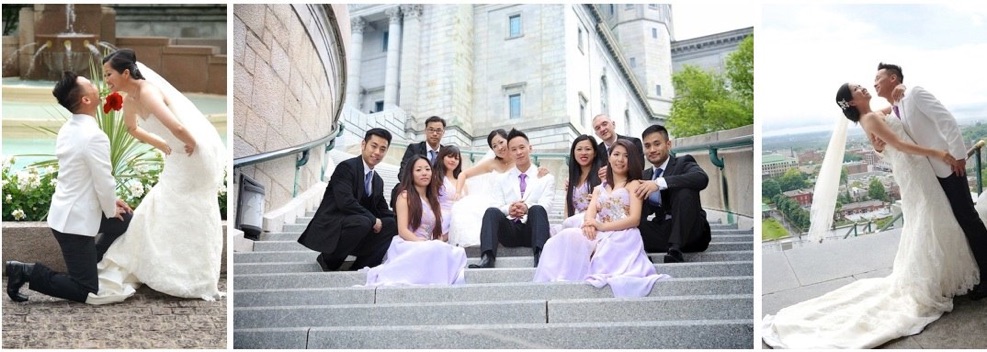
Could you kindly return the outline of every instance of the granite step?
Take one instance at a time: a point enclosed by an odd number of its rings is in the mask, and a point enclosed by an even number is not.
[[[234,263],[262,263],[307,262],[314,263],[319,253],[309,250],[304,251],[256,252],[240,252],[234,253]],[[726,251],[687,253],[683,256],[686,262],[712,262],[753,260],[753,250],[742,250],[738,251]],[[496,266],[500,268],[521,267],[533,267],[533,259],[531,255],[526,256],[506,257],[501,256],[497,258]],[[653,263],[663,263],[664,253],[648,253]],[[468,264],[478,264],[479,258],[468,258]]]
[[[751,349],[753,345],[753,319],[731,319],[724,320],[660,321],[605,323],[520,324],[480,325],[428,325],[381,327],[354,326],[350,327],[234,329],[234,348],[268,348],[291,349],[315,348],[328,349],[379,349],[392,348],[413,349],[558,349],[562,348],[591,349]]]
[[[260,241],[254,243],[254,251],[258,252],[262,252],[266,251],[270,252],[299,251],[308,250],[306,247],[296,241]],[[752,250],[753,246],[753,242],[711,242],[706,252]],[[497,253],[499,257],[520,256],[529,256],[533,253],[531,247],[506,247],[500,246]],[[467,256],[470,257],[480,257],[481,251],[480,246],[472,246],[470,247],[465,247]]]
[[[482,322],[486,324],[565,323],[595,322],[696,320],[743,319],[753,316],[753,304],[751,296],[739,295],[679,297],[657,297],[626,299],[527,300],[482,302],[446,302],[332,305],[316,306],[246,307],[237,308],[234,312],[234,328],[239,329],[268,327],[272,321],[277,321],[279,327],[383,326],[418,325],[455,325]]]
[[[510,301],[521,299],[551,300],[558,299],[614,298],[610,287],[596,288],[584,282],[565,282],[545,283],[519,282],[432,286],[385,287],[322,287],[313,283],[294,282],[288,287],[265,281],[243,283],[234,281],[234,307],[245,307],[351,304],[369,303],[453,302]],[[698,296],[716,294],[753,294],[753,276],[748,276],[676,278],[658,281],[647,297],[688,296]]]
[[[723,234],[714,230],[711,235],[711,243],[724,242],[753,242],[753,234]],[[256,241],[255,243],[259,243],[265,241],[296,241],[300,235],[300,232],[278,232],[276,233],[272,232],[270,233],[265,233],[261,234],[260,241]]]
[[[730,235],[741,234],[752,234],[754,230],[750,229],[722,228],[711,229],[712,234],[726,234]],[[300,233],[304,231],[308,224],[307,221],[303,223],[287,224],[283,225],[282,232],[295,233]],[[554,219],[550,218],[550,224],[559,224],[564,219],[560,218]]]
[[[323,272],[317,263],[311,262],[286,262],[282,263],[240,263],[234,264],[237,277],[250,277],[246,275],[271,274],[321,273],[334,277],[332,286],[346,286],[360,284],[365,281],[365,273],[353,271]],[[677,277],[724,276],[741,275],[753,275],[753,261],[727,261],[725,262],[707,262],[663,263],[655,264],[656,270],[660,273],[665,273]],[[468,283],[516,282],[531,281],[535,268],[491,268],[489,269],[466,269],[465,274]]]

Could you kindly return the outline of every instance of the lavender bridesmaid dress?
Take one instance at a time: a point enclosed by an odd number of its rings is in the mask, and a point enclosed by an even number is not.
[[[563,220],[563,224],[553,225],[550,230],[550,235],[554,236],[562,230],[568,228],[580,228],[584,219],[584,214],[590,203],[592,196],[588,182],[585,182],[573,190],[572,201],[572,205],[575,211],[574,211],[573,215]]]
[[[657,274],[655,267],[647,258],[638,227],[632,227],[627,229],[616,231],[598,231],[595,241],[588,240],[583,234],[581,228],[572,228],[564,229],[546,243],[542,253],[541,260],[534,277],[534,282],[573,281],[584,280],[599,289],[609,284],[616,297],[643,297],[648,295],[657,280],[671,278],[664,274]],[[628,216],[630,196],[625,188],[609,191],[602,184],[597,205],[597,219],[605,223],[615,221]]]
[[[465,283],[464,275],[467,259],[464,249],[438,240],[431,240],[415,242],[407,241],[399,236],[394,236],[386,254],[383,264],[368,270],[366,286],[422,285],[439,284],[461,284]],[[431,238],[431,231],[436,226],[434,214],[427,202],[423,200],[423,217],[420,226],[416,229],[412,229],[418,238],[427,239]]]

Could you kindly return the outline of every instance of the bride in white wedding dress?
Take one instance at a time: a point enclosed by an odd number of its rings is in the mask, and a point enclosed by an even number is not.
[[[226,156],[225,148],[215,128],[187,98],[156,73],[137,61],[133,50],[121,49],[104,58],[104,76],[110,90],[126,92],[123,113],[129,134],[165,153],[164,166],[158,181],[135,210],[128,231],[113,243],[99,264],[99,292],[88,296],[87,303],[100,304],[119,302],[132,295],[142,283],[159,292],[178,297],[216,300],[224,294],[218,290],[223,242],[217,192],[222,185]]]
[[[460,247],[479,246],[482,217],[487,208],[500,205],[491,203],[494,199],[492,186],[500,183],[499,179],[509,170],[515,167],[513,156],[509,151],[507,145],[507,132],[501,128],[490,132],[487,139],[490,150],[479,162],[462,172],[457,180],[455,202],[452,213],[447,215],[451,217],[448,243]],[[549,172],[542,166],[539,170],[539,177],[543,176]],[[468,195],[463,191],[468,189]]]
[[[891,275],[883,278],[862,279],[821,296],[783,309],[774,316],[766,315],[761,323],[764,342],[774,347],[795,348],[873,348],[899,337],[918,334],[929,324],[953,309],[953,297],[968,292],[979,280],[979,271],[963,232],[953,214],[945,194],[940,187],[928,158],[940,158],[950,165],[957,162],[946,151],[916,146],[897,117],[870,110],[871,95],[860,85],[844,84],[837,93],[837,102],[849,120],[859,122],[867,134],[887,142],[883,157],[892,164],[893,174],[901,189],[904,224]],[[820,175],[820,177],[839,177],[838,170],[836,175]],[[833,258],[841,261],[849,258]]]

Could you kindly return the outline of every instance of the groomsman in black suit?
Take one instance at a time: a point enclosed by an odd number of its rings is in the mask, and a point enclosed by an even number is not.
[[[666,252],[664,262],[683,262],[682,252],[700,252],[706,250],[711,240],[710,227],[700,201],[700,191],[708,186],[708,176],[691,155],[672,158],[669,154],[671,144],[667,130],[661,125],[651,125],[642,134],[647,161],[653,166],[644,170],[643,178],[653,180],[637,190],[636,196],[646,197],[639,227],[646,252]],[[648,216],[654,214],[653,220],[647,220]]]
[[[469,268],[491,268],[495,266],[498,244],[502,244],[508,247],[532,247],[534,266],[538,265],[542,248],[550,236],[550,231],[547,212],[553,202],[555,190],[555,179],[549,174],[539,178],[539,169],[532,164],[530,157],[531,147],[528,138],[523,132],[512,129],[508,135],[508,145],[515,158],[516,166],[508,171],[498,183],[490,186],[496,187],[494,204],[499,206],[487,209],[482,220],[480,237],[481,241],[481,259],[479,264],[470,264]]]
[[[597,161],[603,166],[598,170],[598,175],[601,180],[606,180],[607,169],[610,147],[619,139],[627,140],[633,143],[637,150],[628,152],[630,157],[635,157],[644,160],[642,143],[639,138],[620,135],[615,132],[615,125],[611,118],[605,114],[599,114],[593,118],[593,128],[597,137],[601,138],[601,142],[597,145],[596,153]]]
[[[442,118],[438,116],[432,116],[425,120],[425,128],[426,136],[425,141],[409,145],[403,155],[399,169],[398,175],[403,175],[403,168],[418,155],[424,155],[429,158],[431,165],[435,166],[435,161],[442,145],[440,143],[444,135],[446,125],[446,121]],[[400,183],[397,183],[391,192],[390,203],[391,208],[394,209],[394,204]]]
[[[322,253],[316,258],[323,271],[334,271],[339,269],[349,254],[357,257],[350,269],[355,270],[365,267],[374,267],[381,263],[392,238],[397,234],[395,215],[387,206],[383,196],[383,182],[381,177],[374,171],[374,167],[385,157],[392,135],[384,129],[374,128],[367,131],[362,144],[362,155],[342,162],[335,169],[327,187],[322,201],[315,215],[304,232],[299,237],[298,242],[310,249]]]

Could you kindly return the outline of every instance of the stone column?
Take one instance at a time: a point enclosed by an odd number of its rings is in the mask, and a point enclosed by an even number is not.
[[[384,103],[385,109],[396,106],[398,102],[398,90],[401,40],[401,15],[400,8],[396,6],[392,8],[387,9],[386,13],[390,21],[389,26],[389,34],[386,66]]]
[[[362,54],[363,32],[366,26],[365,20],[360,17],[356,17],[351,20],[351,28],[352,42],[350,47],[350,51],[346,52],[347,58],[348,79],[346,91],[346,104],[357,110],[361,110],[360,103],[360,92],[361,88],[360,79],[360,74],[362,58]]]
[[[421,129],[425,117],[418,111],[417,104],[417,89],[420,45],[419,44],[421,36],[420,27],[423,5],[402,5],[401,10],[404,16],[403,33],[401,44],[401,54],[400,67],[403,68],[400,73],[400,82],[402,82],[399,94],[399,99],[402,109],[414,116],[418,116],[423,121],[414,121],[416,124],[413,129]]]

